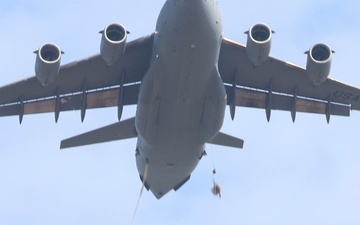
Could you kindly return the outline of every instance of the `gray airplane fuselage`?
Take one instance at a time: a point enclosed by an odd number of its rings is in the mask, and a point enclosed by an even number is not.
[[[158,19],[154,36],[152,59],[151,65],[142,82],[139,95],[135,124],[138,136],[136,160],[139,173],[142,179],[144,178],[145,165],[148,164],[148,169],[145,184],[157,198],[160,198],[172,189],[176,189],[186,182],[197,165],[204,151],[204,144],[219,132],[223,122],[226,103],[226,92],[218,70],[218,61],[223,34],[221,17],[216,2],[212,0],[168,0],[163,7]]]

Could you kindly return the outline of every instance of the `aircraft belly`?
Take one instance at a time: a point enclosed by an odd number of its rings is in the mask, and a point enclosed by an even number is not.
[[[214,1],[178,1],[174,4],[167,1],[164,6],[159,16],[154,37],[153,52],[153,60],[149,70],[143,80],[140,89],[136,119],[136,127],[140,136],[150,144],[171,144],[192,143],[203,144],[217,133],[221,127],[224,115],[226,96],[224,86],[219,74],[217,66],[223,33],[221,19],[217,6]]]
[[[187,72],[176,71],[174,77],[173,73],[162,73],[159,71],[170,71],[167,66],[153,65],[143,81],[140,91],[136,120],[136,128],[139,135],[138,142],[138,154],[136,158],[139,174],[143,177],[145,166],[148,162],[148,175],[146,179],[146,184],[158,199],[172,189],[176,189],[188,179],[198,163],[200,158],[204,151],[204,144],[215,135],[221,128],[223,121],[226,102],[226,96],[223,84],[218,74],[217,66],[213,66],[213,71],[206,76],[200,74],[200,77],[206,77],[202,80],[195,77],[192,81],[185,81]]]
[[[185,144],[180,146],[168,145],[163,145],[159,146],[155,145],[149,146],[142,146],[140,154],[136,156],[137,167],[141,178],[144,179],[145,166],[148,162],[148,168],[146,180],[146,185],[158,199],[173,189],[178,189],[183,183],[187,181],[190,175],[197,165],[199,161],[200,156],[204,150],[204,146],[194,145],[187,145]]]
[[[188,179],[198,163],[204,151],[204,144],[219,132],[223,122],[226,100],[226,92],[218,70],[218,62],[223,35],[221,18],[214,1],[184,1],[167,1],[160,14],[154,36],[152,60],[150,67],[142,81],[139,94],[135,123],[138,137],[136,160],[140,177],[144,178],[145,165],[148,164],[148,171],[145,183],[158,199],[172,189],[176,190]]]
[[[198,73],[191,72],[186,71],[182,72],[180,68],[174,71],[175,75],[164,73],[147,74],[142,84],[139,97],[136,121],[136,127],[139,134],[150,144],[156,144],[160,143],[167,144],[195,143],[199,144],[204,143],[216,134],[221,127],[223,119],[226,101],[226,96],[223,84],[218,74],[217,68],[213,65],[213,72],[206,76],[201,75],[196,78],[189,78],[188,74],[197,74],[192,76],[196,77]],[[206,79],[198,79],[202,76]],[[163,70],[168,72],[168,69]]]

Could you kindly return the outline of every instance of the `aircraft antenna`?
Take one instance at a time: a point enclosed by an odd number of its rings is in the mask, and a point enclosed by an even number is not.
[[[145,186],[146,178],[147,180],[148,168],[148,163],[147,161],[145,167],[144,172],[144,176],[142,180],[142,185],[139,196],[136,206],[135,210],[133,215],[131,224],[133,224],[137,211],[141,197]]]

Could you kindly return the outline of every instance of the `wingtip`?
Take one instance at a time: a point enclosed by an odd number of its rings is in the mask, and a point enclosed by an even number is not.
[[[63,149],[69,148],[69,145],[68,147],[64,141],[63,139],[60,143],[60,150],[65,150]]]

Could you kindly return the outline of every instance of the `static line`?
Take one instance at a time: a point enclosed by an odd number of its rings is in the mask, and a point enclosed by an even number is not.
[[[139,204],[144,188],[146,179],[147,178],[148,168],[148,163],[146,163],[144,173],[144,177],[142,183],[142,185],[140,193],[136,206],[132,219],[131,225],[133,224],[136,214]]]

